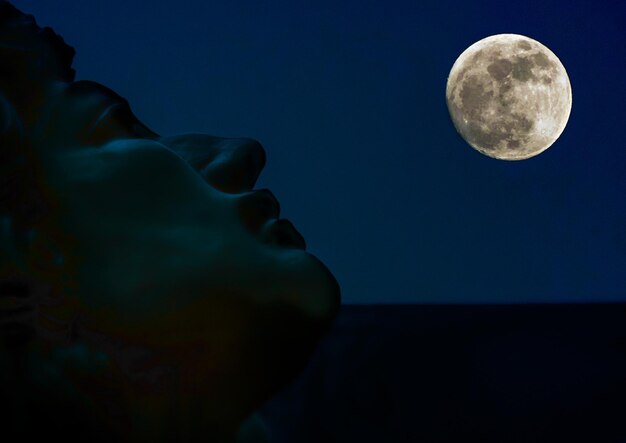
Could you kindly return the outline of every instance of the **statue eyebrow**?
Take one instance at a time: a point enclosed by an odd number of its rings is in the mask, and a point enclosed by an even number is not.
[[[81,80],[70,83],[66,91],[71,96],[77,96],[96,93],[115,102],[119,102],[128,106],[128,101],[114,91],[103,85],[93,81],[85,80]]]
[[[93,94],[101,95],[106,102],[102,108],[102,111],[90,125],[88,131],[90,133],[94,131],[103,120],[108,116],[120,113],[128,118],[129,122],[132,122],[128,129],[136,132],[143,137],[155,139],[159,136],[139,120],[133,112],[128,101],[114,91],[99,83],[87,80],[81,80],[70,83],[65,91],[69,96],[78,97]]]

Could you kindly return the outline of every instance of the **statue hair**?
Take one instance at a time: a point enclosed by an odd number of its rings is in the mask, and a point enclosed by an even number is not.
[[[76,51],[49,27],[39,27],[33,16],[22,12],[6,1],[0,0],[0,399],[0,440],[15,441],[35,435],[37,426],[49,427],[51,434],[77,434],[76,420],[63,417],[71,409],[80,418],[80,411],[73,404],[65,402],[58,388],[48,386],[38,378],[41,373],[31,351],[43,334],[37,323],[39,305],[48,301],[49,288],[25,273],[18,251],[29,241],[30,227],[46,213],[37,184],[30,139],[24,116],[33,110],[47,82],[56,81],[72,82],[76,75],[71,65]]]

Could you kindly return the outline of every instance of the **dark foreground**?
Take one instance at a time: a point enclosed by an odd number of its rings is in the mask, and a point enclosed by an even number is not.
[[[473,442],[587,442],[591,443],[626,442],[626,304],[582,304],[568,305],[456,306],[452,305],[370,306],[344,306],[332,332],[322,344],[305,373],[265,407],[261,414],[268,427],[272,443],[320,443]]]

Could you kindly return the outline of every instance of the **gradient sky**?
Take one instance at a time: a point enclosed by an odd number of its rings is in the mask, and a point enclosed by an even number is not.
[[[248,136],[263,142],[269,158],[257,186],[270,188],[282,204],[282,217],[292,220],[307,241],[308,249],[328,265],[341,283],[344,303],[496,302],[504,303],[626,300],[626,141],[626,1],[535,0],[522,2],[426,0],[221,0],[13,0],[17,8],[34,15],[41,26],[51,26],[76,48],[77,79],[100,81],[128,99],[136,115],[160,135],[201,132],[224,136]],[[542,42],[560,58],[570,77],[574,104],[567,127],[557,142],[540,156],[521,162],[495,161],[476,152],[457,135],[448,114],[445,99],[446,78],[457,56],[475,41],[499,33],[521,33]]]

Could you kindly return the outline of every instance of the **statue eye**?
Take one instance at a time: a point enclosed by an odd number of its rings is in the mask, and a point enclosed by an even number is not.
[[[124,117],[130,117],[132,114],[127,104],[121,103],[114,103],[106,108],[98,117],[93,124],[92,129],[94,130],[100,125],[109,123],[110,120],[115,120],[124,119]]]
[[[95,82],[82,80],[70,84],[65,91],[69,100],[76,101],[79,112],[83,113],[84,125],[81,129],[79,139],[81,143],[90,144],[101,144],[116,138],[134,138],[155,137],[153,133],[140,123],[132,112],[127,101],[108,88]]]
[[[123,103],[114,103],[105,109],[87,129],[85,135],[81,141],[87,144],[101,144],[117,138],[132,137],[132,120],[135,118],[127,104]]]
[[[128,138],[156,139],[160,137],[137,119],[127,102],[124,101],[115,103],[106,108],[90,126],[87,131],[87,135],[83,141],[88,144],[101,144],[115,139]]]

